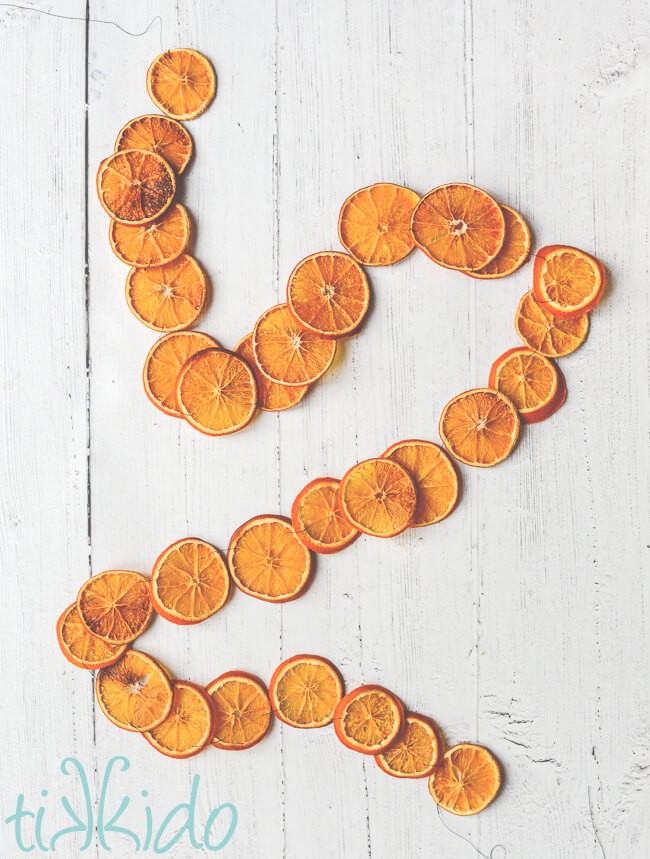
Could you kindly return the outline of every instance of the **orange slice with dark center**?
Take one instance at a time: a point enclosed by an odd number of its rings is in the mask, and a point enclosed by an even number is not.
[[[98,673],[95,686],[97,699],[101,709],[110,721],[118,727],[130,731],[139,732],[150,731],[165,720],[171,710],[173,698],[172,686],[167,674],[156,661],[146,654],[136,650],[128,650],[116,663],[103,669]]]
[[[457,473],[451,461],[443,449],[431,442],[420,440],[407,440],[393,444],[383,455],[400,465],[409,473],[417,491],[417,506],[409,527],[419,527],[439,522],[451,513],[457,503],[459,492],[459,482]]]
[[[263,374],[256,360],[253,348],[253,332],[241,339],[234,351],[246,360],[251,368],[256,378],[258,394],[258,408],[264,411],[281,411],[289,409],[296,405],[302,400],[309,389],[309,385],[299,386],[290,386],[271,381],[268,377]]]
[[[163,158],[152,152],[141,150],[125,150],[112,155],[102,161],[97,174],[97,190],[100,202],[107,213],[112,218],[126,224],[143,224],[159,218],[172,203],[176,188],[176,182],[173,170]]]
[[[177,258],[186,248],[190,239],[191,229],[190,221],[186,209],[176,202],[160,217],[146,224],[135,225],[123,224],[112,219],[109,228],[109,240],[114,254],[123,262],[135,268],[163,265]]]
[[[269,693],[274,712],[280,720],[293,727],[306,729],[321,727],[330,723],[334,717],[334,712],[343,695],[343,684],[340,674],[332,663],[321,657],[303,654],[294,656],[282,662],[275,671],[270,682]]]
[[[143,733],[144,737],[156,750],[169,757],[177,759],[189,758],[201,752],[212,740],[215,728],[215,719],[210,696],[202,687],[187,681],[174,681],[172,685],[173,697],[170,711],[166,718],[156,727]]]
[[[339,489],[339,496],[342,512],[354,528],[372,536],[385,537],[395,536],[405,530],[413,519],[417,504],[417,493],[414,483],[406,469],[391,459],[378,458],[366,460],[352,467],[343,477]]]
[[[347,694],[337,705],[334,715],[334,724],[336,735],[345,746],[360,753],[376,755],[389,747],[399,734],[404,724],[404,712],[402,704],[397,697],[383,687],[375,685],[364,685]]]
[[[204,112],[214,98],[216,90],[216,77],[213,67],[207,58],[197,51],[188,49],[168,50],[159,55],[151,64],[147,72],[147,91],[154,104],[166,115],[178,120],[187,120],[192,119]]]
[[[566,384],[563,375],[557,366],[548,358],[526,347],[515,347],[498,358],[492,366],[489,379],[489,386],[501,392],[511,400],[517,409],[522,422],[530,424],[543,421],[560,408],[566,397]]]
[[[132,571],[113,570],[100,573],[87,580],[80,588],[77,598],[77,606],[80,619],[89,632],[111,644],[120,645],[127,644],[133,641],[147,628],[153,616],[153,609],[150,598],[149,581],[144,575]]]
[[[550,358],[559,358],[572,353],[585,341],[589,328],[589,315],[585,314],[571,319],[565,319],[554,315],[535,299],[531,290],[522,297],[515,316],[515,329],[523,341],[532,349]]]
[[[375,761],[383,771],[394,777],[415,779],[429,776],[436,769],[442,752],[440,740],[435,726],[429,718],[410,712],[405,715],[404,727],[396,739],[382,752],[375,757]]]
[[[294,501],[291,513],[292,523],[297,535],[307,548],[320,554],[329,554],[341,551],[356,540],[360,532],[348,521],[341,509],[338,496],[340,481],[334,478],[324,477],[315,479],[302,489]]]
[[[177,121],[168,117],[153,114],[140,116],[129,121],[119,132],[115,145],[115,152],[133,149],[151,151],[163,157],[177,174],[182,173],[191,158],[193,146],[191,137],[188,131]]]
[[[459,394],[446,404],[441,414],[439,425],[439,433],[445,447],[456,459],[468,465],[479,467],[491,467],[505,460],[515,447],[519,432],[520,419],[515,406],[508,398],[499,392],[486,388],[478,388]]]
[[[82,622],[75,602],[65,610],[58,619],[56,630],[58,642],[63,654],[69,662],[78,667],[90,670],[97,670],[112,664],[120,658],[127,648],[127,644],[111,644],[92,634]]]
[[[271,704],[264,684],[257,677],[241,671],[229,671],[212,681],[206,688],[212,700],[215,717],[215,731],[212,743],[217,748],[227,750],[242,750],[252,747],[265,736],[270,726],[272,714]]]
[[[554,316],[569,319],[576,318],[593,309],[600,300],[605,286],[605,271],[601,262],[589,254],[572,247],[560,245],[550,245],[542,248],[536,253],[533,271],[533,291],[536,299]]]
[[[528,225],[520,213],[508,206],[501,205],[505,221],[505,236],[503,244],[496,257],[484,267],[476,271],[467,272],[470,276],[480,279],[494,279],[504,277],[513,273],[525,263],[530,253],[531,241],[531,234]]]
[[[192,331],[180,331],[166,334],[154,343],[146,357],[143,372],[143,383],[146,395],[154,405],[166,414],[182,419],[183,415],[176,403],[176,386],[179,373],[189,357],[208,348],[220,348],[218,343],[211,337],[203,333]]]
[[[454,746],[445,753],[440,764],[429,778],[429,790],[433,799],[439,807],[456,815],[467,816],[479,813],[491,803],[499,791],[501,780],[500,768],[492,755],[486,748],[473,744],[464,743]]]
[[[205,276],[201,268],[194,258],[184,253],[173,260],[162,265],[145,268],[132,268],[126,280],[126,297],[129,308],[137,319],[152,330],[163,332],[178,331],[187,328],[197,320],[203,309],[207,294],[207,284]]]

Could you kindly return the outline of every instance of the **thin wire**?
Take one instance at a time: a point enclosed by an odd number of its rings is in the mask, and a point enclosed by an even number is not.
[[[505,846],[501,844],[497,844],[493,846],[488,854],[483,853],[470,839],[455,831],[445,822],[441,814],[441,808],[438,802],[436,804],[438,818],[440,822],[451,834],[467,843],[477,854],[485,859],[496,859],[495,855],[495,851],[499,849],[503,851],[503,859],[506,859],[507,853]]]

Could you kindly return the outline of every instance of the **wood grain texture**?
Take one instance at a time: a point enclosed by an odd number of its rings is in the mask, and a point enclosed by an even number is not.
[[[239,827],[224,855],[252,857],[460,857],[485,854],[500,843],[509,857],[646,857],[650,835],[647,808],[650,786],[647,613],[649,404],[647,179],[650,18],[641,0],[479,4],[391,0],[153,2],[61,1],[33,6],[73,17],[110,20],[137,34],[159,14],[163,23],[137,38],[107,24],[56,19],[0,6],[0,67],[8,106],[0,148],[6,304],[0,322],[4,382],[0,554],[6,591],[2,646],[6,690],[0,708],[6,724],[0,798],[5,819],[21,792],[35,805],[49,802],[47,828],[61,828],[67,818],[42,789],[80,799],[57,769],[65,755],[81,759],[96,783],[111,756],[123,753],[133,766],[118,782],[135,798],[123,821],[137,825],[143,787],[158,818],[188,795],[193,775],[202,776],[198,815],[227,800],[239,810]],[[157,620],[139,642],[180,677],[206,683],[227,669],[241,668],[268,680],[280,660],[300,651],[323,654],[340,666],[348,688],[375,681],[394,689],[409,708],[434,717],[450,743],[467,740],[489,745],[504,766],[504,786],[498,800],[476,819],[443,818],[475,848],[445,830],[423,782],[402,783],[341,746],[330,729],[298,732],[276,722],[262,744],[242,754],[210,751],[191,761],[175,762],[157,755],[140,737],[116,730],[94,707],[90,676],[68,667],[56,649],[53,624],[85,576],[118,566],[148,573],[159,552],[181,536],[201,536],[225,551],[234,528],[256,513],[285,513],[302,485],[321,474],[336,476],[402,437],[436,439],[439,410],[453,394],[485,383],[493,358],[518,342],[512,323],[519,296],[531,285],[531,264],[504,281],[479,282],[437,267],[418,252],[389,269],[369,270],[374,302],[362,335],[342,343],[335,365],[295,410],[263,414],[238,435],[212,440],[154,409],[142,391],[141,366],[155,336],[128,312],[123,293],[127,269],[109,251],[107,219],[94,194],[94,172],[127,119],[151,111],[144,72],[162,46],[192,46],[211,57],[218,76],[217,98],[208,112],[188,124],[196,154],[178,189],[196,228],[191,250],[210,278],[212,302],[197,326],[231,349],[269,305],[283,299],[287,276],[299,258],[337,245],[338,208],[351,191],[375,181],[397,181],[423,193],[443,181],[473,181],[525,214],[537,245],[566,241],[600,256],[610,281],[584,347],[561,363],[569,389],[566,405],[548,422],[526,428],[514,454],[495,470],[462,469],[463,494],[457,510],[443,523],[386,541],[363,537],[341,555],[319,558],[310,591],[295,603],[271,606],[237,592],[220,614],[193,630]],[[16,852],[12,833],[0,827],[1,855]],[[132,841],[113,836],[113,855],[131,855]],[[77,846],[61,841],[56,854],[77,858]],[[175,856],[211,855],[179,845]],[[96,841],[86,855],[106,855]]]

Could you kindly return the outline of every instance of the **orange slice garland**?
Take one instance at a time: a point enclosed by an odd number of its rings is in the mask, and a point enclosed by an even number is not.
[[[335,709],[334,722],[336,735],[343,744],[352,750],[365,754],[376,755],[390,746],[400,732],[404,724],[404,709],[398,698],[389,691],[378,685],[364,685],[344,696]]]
[[[109,241],[114,254],[124,263],[136,268],[144,268],[161,265],[172,261],[185,251],[191,235],[191,226],[187,211],[182,205],[175,203],[160,217],[146,224],[130,225],[111,220],[109,230]]]
[[[420,527],[436,523],[447,517],[455,507],[459,494],[459,479],[453,464],[445,452],[437,445],[431,442],[420,440],[409,440],[395,443],[384,453],[384,457],[390,459],[403,467],[409,474],[417,490],[417,506],[409,527]]]
[[[491,467],[501,462],[509,456],[517,442],[520,422],[518,413],[513,403],[504,395],[488,388],[478,388],[463,393],[455,397],[446,404],[442,411],[439,423],[439,433],[445,447],[456,459],[468,465],[479,467]]]
[[[437,767],[441,754],[441,745],[438,733],[434,724],[428,717],[409,712],[405,714],[405,724],[399,736],[382,752],[375,757],[375,761],[384,772],[394,777],[414,779],[428,777]]]
[[[332,722],[335,710],[343,695],[343,682],[339,672],[333,664],[322,657],[302,654],[292,657],[282,662],[273,673],[269,687],[269,695],[275,714],[280,720],[293,727],[306,729],[322,727]]]
[[[213,68],[208,59],[197,51],[188,49],[168,50],[154,59],[147,72],[147,90],[152,101],[166,115],[178,120],[191,120],[204,112],[214,98],[216,90],[216,76]]]
[[[572,247],[560,245],[551,245],[542,248],[536,253],[533,271],[533,291],[536,299],[547,310],[556,317],[571,319],[581,316],[594,308],[601,298],[606,280],[604,267],[600,261],[584,252]]]
[[[564,403],[566,396],[566,385],[563,374],[551,360],[525,347],[515,347],[498,358],[492,366],[489,379],[489,387],[501,392],[511,400],[517,409],[522,422],[529,424],[540,422],[551,416]]]
[[[157,726],[143,733],[144,737],[156,750],[169,757],[176,759],[186,759],[199,753],[212,741],[216,722],[210,697],[202,687],[188,681],[174,681],[172,685],[173,697],[170,711],[166,718]]]
[[[228,566],[233,579],[238,588],[247,594],[269,602],[285,602],[298,598],[309,581],[312,562],[310,552],[298,538],[289,519],[279,516],[256,516],[239,527],[231,537],[228,552]]]
[[[508,206],[502,204],[501,208],[503,212],[505,223],[505,236],[503,244],[496,257],[484,267],[476,271],[467,272],[470,276],[480,279],[492,279],[505,277],[515,272],[525,263],[529,255],[531,246],[531,235],[529,227],[520,213]]]
[[[65,658],[76,667],[92,670],[97,670],[112,664],[120,658],[129,644],[111,644],[92,634],[82,622],[78,612],[76,602],[66,608],[59,618],[56,626],[57,640]]]
[[[264,411],[284,411],[298,404],[302,400],[309,389],[309,385],[299,386],[288,386],[272,381],[262,373],[257,363],[253,349],[253,332],[241,339],[234,351],[248,362],[256,378],[258,395],[258,408]]]
[[[212,742],[216,748],[227,750],[244,750],[256,745],[266,734],[270,726],[272,715],[271,703],[263,683],[255,676],[239,671],[231,671],[223,674],[210,683],[206,688],[212,700],[215,717],[215,730]]]
[[[109,156],[101,162],[97,176],[97,191],[101,205],[110,217],[123,223],[134,225],[147,223],[161,216],[172,203],[176,188],[176,182],[174,172],[164,159],[155,153],[141,150],[126,150]]]
[[[155,660],[146,654],[136,650],[128,650],[116,663],[103,669],[98,673],[95,684],[97,700],[102,711],[113,724],[128,731],[140,732],[149,731],[161,724],[167,717],[172,707],[173,695],[171,683],[166,673]]]
[[[77,598],[77,606],[80,619],[89,632],[97,636],[110,644],[119,645],[127,644],[133,641],[147,628],[153,617],[153,609],[150,598],[149,580],[139,572],[116,570],[101,572],[87,580],[80,588]]]
[[[176,395],[177,380],[183,366],[191,356],[208,348],[220,348],[218,343],[211,337],[203,333],[191,331],[183,331],[169,333],[158,339],[151,348],[145,360],[143,371],[143,383],[146,395],[153,404],[166,414],[182,419],[183,415],[177,406]]]
[[[129,121],[119,132],[115,144],[115,152],[133,149],[151,151],[161,156],[172,168],[179,175],[186,167],[192,155],[192,139],[188,131],[178,122],[168,117],[153,114],[140,116]]]
[[[467,816],[480,812],[492,802],[499,790],[501,782],[500,769],[495,759],[487,749],[477,745],[464,743],[454,746],[445,753],[441,762],[429,779],[429,789],[432,797],[439,807],[456,815]]]
[[[378,266],[390,265],[403,259],[413,248],[415,244],[411,230],[411,222],[414,210],[420,199],[417,193],[405,187],[390,183],[377,183],[356,191],[345,200],[339,214],[338,231],[341,243],[354,259],[363,265]]]
[[[230,579],[226,564],[218,550],[203,540],[188,538],[176,542],[163,551],[154,564],[151,580],[151,599],[156,612],[172,623],[183,625],[200,623],[213,615],[224,606],[228,598],[230,587]]]
[[[202,312],[207,294],[207,284],[205,276],[199,264],[190,256],[184,253],[171,261],[162,265],[145,268],[132,268],[126,280],[126,297],[129,308],[137,319],[152,330],[163,332],[179,331],[187,328],[195,322]]]
[[[523,341],[532,349],[550,358],[563,357],[575,351],[586,339],[589,327],[589,316],[585,314],[571,319],[556,317],[535,299],[533,292],[529,291],[521,298],[515,317],[515,329]]]
[[[352,467],[342,478],[339,490],[339,497],[343,514],[356,529],[371,536],[386,537],[395,536],[405,530],[412,521],[417,506],[417,494],[415,486],[406,469],[390,459],[368,459]]]
[[[298,537],[308,549],[321,554],[331,554],[341,551],[356,540],[360,532],[352,526],[341,510],[338,497],[340,481],[334,478],[324,477],[313,480],[300,491],[292,506],[291,517],[294,529]]]

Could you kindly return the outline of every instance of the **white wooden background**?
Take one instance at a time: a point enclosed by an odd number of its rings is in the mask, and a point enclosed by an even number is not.
[[[282,658],[303,651],[325,654],[341,667],[347,684],[384,682],[414,709],[436,718],[450,742],[469,740],[489,745],[504,766],[504,788],[492,807],[469,821],[443,815],[451,828],[494,857],[647,857],[650,852],[650,733],[648,600],[648,258],[650,17],[641,0],[550,0],[509,2],[397,0],[212,0],[208,2],[41,0],[33,8],[80,18],[109,19],[136,33],[161,14],[163,47],[194,46],[212,58],[218,74],[217,98],[207,114],[189,124],[197,154],[179,189],[196,225],[194,252],[212,280],[213,299],[199,326],[230,348],[282,294],[294,262],[313,251],[337,247],[336,213],[350,191],[377,180],[398,181],[423,192],[446,180],[474,181],[525,213],[538,245],[562,241],[596,253],[608,267],[609,285],[584,347],[561,363],[570,390],[566,404],[551,420],[525,430],[514,456],[492,471],[463,469],[463,501],[446,523],[386,541],[364,538],[341,556],[319,559],[314,584],[303,599],[277,607],[237,594],[221,614],[198,628],[184,630],[158,619],[140,643],[180,676],[205,683],[226,669],[249,669],[266,680]],[[403,437],[437,438],[437,416],[450,395],[486,383],[491,361],[517,341],[512,322],[518,298],[531,284],[531,265],[502,282],[483,283],[444,271],[417,252],[393,268],[370,272],[375,304],[363,335],[344,344],[334,368],[295,411],[262,415],[244,433],[212,440],[157,412],[142,393],[141,367],[154,336],[127,311],[122,288],[127,270],[109,251],[106,217],[94,195],[94,174],[125,120],[153,109],[145,89],[145,70],[162,45],[158,24],[138,39],[106,24],[58,19],[0,6],[2,343],[2,580],[1,819],[13,812],[18,792],[46,808],[45,833],[67,824],[58,796],[81,797],[59,770],[61,759],[74,754],[98,780],[111,755],[125,754],[133,766],[118,784],[133,797],[133,824],[142,827],[143,788],[158,820],[188,793],[193,774],[201,774],[199,817],[226,800],[239,808],[239,827],[224,856],[254,857],[460,857],[480,854],[443,827],[423,782],[401,783],[340,745],[331,730],[300,732],[275,724],[265,742],[242,754],[209,751],[192,761],[174,762],[157,755],[141,738],[113,728],[93,704],[91,676],[66,664],[56,647],[55,620],[85,577],[109,567],[149,571],[158,552],[181,536],[198,535],[225,549],[234,527],[258,512],[287,512],[300,486],[317,475],[334,475]],[[18,855],[10,828],[0,823],[0,855]],[[132,856],[132,842],[113,837],[113,855]],[[57,855],[76,858],[79,842],[62,839]],[[184,841],[173,856],[201,856]],[[86,855],[105,856],[95,843]]]

